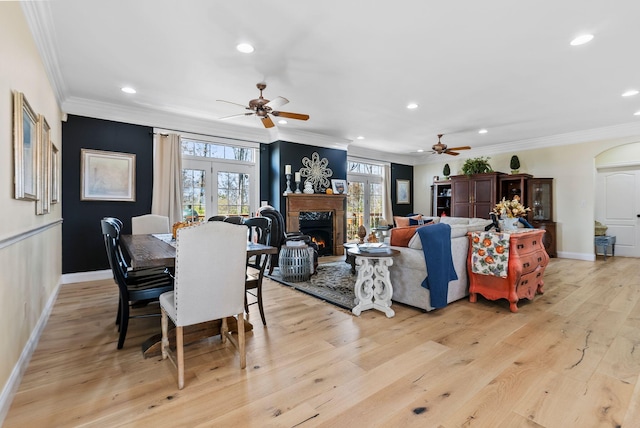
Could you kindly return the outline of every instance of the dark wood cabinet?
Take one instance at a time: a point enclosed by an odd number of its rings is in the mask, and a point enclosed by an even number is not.
[[[513,174],[509,175],[500,176],[500,184],[499,199],[512,200],[516,195],[520,197],[520,200],[523,205],[527,203],[528,189],[528,180],[532,178],[533,176],[529,174]]]
[[[465,217],[489,218],[489,214],[498,200],[499,179],[503,174],[499,172],[476,174],[470,176],[460,175],[451,177],[452,194],[451,207],[452,205],[451,216]]]
[[[546,230],[543,240],[544,247],[550,257],[557,257],[556,248],[556,224],[553,219],[553,178],[531,178],[527,180],[527,206],[532,209],[528,216],[528,220],[534,228]]]
[[[434,216],[443,216],[441,215],[451,216],[451,202],[452,188],[450,180],[443,180],[441,181],[435,181],[431,188],[432,190],[432,202],[431,215]]]

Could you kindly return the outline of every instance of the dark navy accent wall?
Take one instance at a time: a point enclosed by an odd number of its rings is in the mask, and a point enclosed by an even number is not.
[[[413,166],[391,163],[391,184],[392,206],[394,216],[404,216],[413,213],[414,193]],[[396,204],[397,199],[396,194],[397,188],[396,179],[406,180],[410,180],[410,204]]]
[[[123,222],[123,233],[127,234],[131,233],[130,218],[134,216],[150,213],[153,181],[153,128],[78,116],[69,115],[67,121],[62,123],[62,134],[64,149],[62,153],[62,192],[64,196],[62,211],[64,221],[62,229],[62,273],[83,272],[108,269],[109,265],[101,232],[100,221],[105,216],[119,217]],[[136,154],[136,202],[80,201],[81,165],[81,148]]]

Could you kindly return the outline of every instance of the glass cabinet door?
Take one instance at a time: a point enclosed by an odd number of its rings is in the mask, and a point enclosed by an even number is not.
[[[552,221],[553,215],[552,182],[553,179],[530,179],[528,182],[528,207],[532,209],[529,215],[529,219],[533,221]]]

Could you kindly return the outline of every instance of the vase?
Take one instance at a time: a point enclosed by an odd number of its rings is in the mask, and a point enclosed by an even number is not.
[[[364,226],[362,225],[360,225],[358,229],[357,235],[359,238],[359,242],[360,244],[364,243],[364,239],[367,235],[367,232]]]
[[[500,230],[504,232],[507,231],[513,231],[518,229],[518,218],[505,218],[507,219],[503,219],[499,220]]]

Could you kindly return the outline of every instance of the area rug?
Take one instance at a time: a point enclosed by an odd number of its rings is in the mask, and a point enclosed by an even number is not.
[[[319,264],[317,275],[312,275],[309,281],[293,283],[282,280],[279,268],[276,267],[271,275],[266,275],[271,279],[285,285],[345,309],[350,310],[355,306],[354,299],[355,299],[354,286],[357,277],[351,273],[351,266],[343,261],[335,261],[337,262],[323,263]]]

